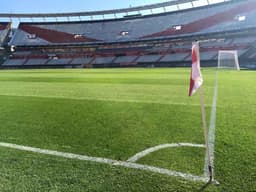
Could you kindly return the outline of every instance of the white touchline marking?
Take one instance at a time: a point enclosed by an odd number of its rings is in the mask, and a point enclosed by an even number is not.
[[[205,148],[205,145],[201,144],[184,143],[174,143],[170,144],[164,144],[149,148],[143,151],[136,154],[127,160],[129,162],[135,162],[139,160],[141,158],[151,153],[165,148],[182,147],[196,147]]]
[[[116,166],[121,166],[123,167],[136,169],[143,170],[166,175],[171,176],[179,177],[190,181],[203,182],[208,182],[208,178],[203,176],[196,176],[191,174],[187,174],[157,167],[145,165],[129,162],[123,161],[119,161],[111,159],[98,157],[92,157],[84,155],[80,155],[71,153],[68,153],[51,150],[44,149],[25,146],[8,143],[0,142],[0,147],[12,148],[17,150],[26,151],[42,154],[55,156],[67,158],[71,159],[75,159],[84,161],[88,161]]]
[[[128,99],[119,99],[121,98],[115,99],[104,98],[86,97],[75,97],[69,96],[71,97],[65,96],[52,96],[32,95],[26,94],[28,95],[7,94],[1,93],[0,96],[6,96],[21,97],[25,97],[42,98],[61,99],[80,100],[78,101],[82,100],[93,101],[91,100],[98,101],[102,101],[121,102],[132,103],[153,104],[172,105],[182,105],[187,106],[188,104],[191,106],[198,106],[201,104],[197,104],[195,103],[193,104],[189,103],[181,102],[159,101],[152,99],[152,100]],[[209,106],[210,108],[210,104],[206,104],[205,106]]]
[[[214,176],[214,153],[215,135],[216,119],[217,103],[218,85],[218,70],[217,68],[216,75],[214,91],[212,106],[211,113],[209,129],[208,137],[210,158],[211,162],[213,178]],[[210,175],[209,174],[208,165],[208,158],[206,154],[205,159],[204,176]]]

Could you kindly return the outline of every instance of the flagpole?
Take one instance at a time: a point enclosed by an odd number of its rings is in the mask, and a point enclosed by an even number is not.
[[[200,96],[201,109],[202,117],[203,127],[204,131],[205,143],[207,159],[208,165],[209,177],[209,181],[210,183],[213,179],[213,174],[212,170],[211,159],[209,149],[208,131],[206,120],[206,114],[205,110],[204,97],[203,88],[202,86],[199,88]]]
[[[203,85],[199,87],[200,97],[200,101],[201,107],[202,119],[204,132],[205,144],[207,159],[208,165],[209,181],[210,183],[213,179],[213,174],[211,162],[212,162],[211,159],[209,148],[209,141],[208,136],[209,138],[207,123],[206,118],[205,105],[204,98]],[[201,43],[197,41],[198,45],[197,53],[198,57],[199,66],[201,65],[200,62],[200,53],[199,49],[200,49],[199,43]]]
[[[200,98],[201,110],[202,118],[204,133],[205,143],[206,153],[208,168],[209,177],[209,181],[210,183],[213,179],[213,172],[211,162],[211,158],[209,150],[208,127],[207,129],[206,114],[204,101],[203,84],[203,80],[200,68],[200,58],[199,43],[200,42],[196,41],[192,43],[192,65],[190,83],[189,96],[191,96],[199,89],[200,94]]]

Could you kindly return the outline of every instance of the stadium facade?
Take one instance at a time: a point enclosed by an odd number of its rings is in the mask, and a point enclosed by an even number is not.
[[[121,18],[102,19],[98,20],[49,22],[45,21],[41,22],[20,22],[17,29],[12,28],[11,22],[4,22],[0,23],[0,42],[2,46],[2,68],[64,68],[119,67],[155,67],[166,67],[187,66],[190,64],[191,46],[192,41],[197,40],[201,40],[201,56],[202,64],[206,66],[217,66],[217,56],[219,50],[238,50],[238,54],[241,67],[252,68],[256,68],[256,19],[256,4],[254,0],[236,0],[196,7],[192,7],[185,10],[165,11],[166,6],[177,6],[181,3],[191,3],[192,6],[194,1],[172,1],[153,5],[117,10],[112,10],[87,13],[45,14],[0,14],[0,17],[30,17],[34,18],[41,17],[72,17],[93,16],[99,14],[113,14],[115,16],[121,12],[136,12],[136,14],[126,15]],[[151,10],[155,8],[163,8],[164,12],[160,13],[143,15],[141,12],[146,9]]]

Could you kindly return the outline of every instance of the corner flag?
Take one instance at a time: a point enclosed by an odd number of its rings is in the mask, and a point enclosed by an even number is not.
[[[209,151],[208,131],[206,119],[206,114],[205,110],[204,97],[202,85],[203,84],[203,80],[200,68],[200,63],[199,46],[199,42],[194,42],[192,45],[192,66],[191,70],[190,83],[189,96],[192,96],[199,88],[200,90],[200,99],[202,118],[203,126],[204,130],[205,144],[207,157],[208,169],[209,177],[209,181],[212,181],[213,177],[213,174],[211,162],[211,157]]]
[[[198,42],[194,42],[192,46],[192,63],[191,74],[190,81],[189,96],[191,96],[202,86],[203,82],[202,73],[201,75],[200,67],[200,63],[199,48],[199,44]]]

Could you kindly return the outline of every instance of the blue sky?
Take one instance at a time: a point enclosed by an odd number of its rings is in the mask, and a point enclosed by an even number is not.
[[[125,8],[130,6],[136,6],[140,5],[151,4],[160,2],[164,2],[167,0],[110,0],[1,0],[0,12],[3,13],[42,13],[47,12],[45,13],[56,12],[77,12],[84,11],[101,10],[108,9]]]

